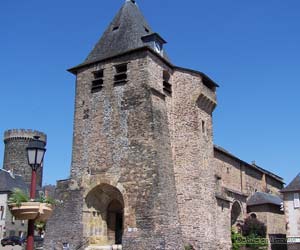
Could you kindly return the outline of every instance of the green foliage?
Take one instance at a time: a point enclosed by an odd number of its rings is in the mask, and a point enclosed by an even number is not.
[[[35,230],[38,231],[44,231],[46,227],[46,223],[41,221],[35,221]]]
[[[246,237],[247,241],[247,243],[246,245],[249,250],[267,250],[268,248],[268,240],[266,238],[260,237],[254,234],[251,234]]]
[[[264,223],[260,221],[257,218],[249,217],[247,219],[246,217],[244,224],[242,228],[243,234],[245,236],[258,237],[265,238],[266,236],[267,228]]]
[[[266,237],[267,228],[265,224],[257,219],[258,218],[248,217],[245,221],[243,227],[242,226],[243,235],[246,237],[247,243],[246,245],[249,250],[267,250],[268,248],[268,241]]]
[[[46,197],[43,192],[41,192],[39,198],[38,197],[35,201],[43,203],[45,203],[53,205],[57,204],[57,201],[51,197]]]
[[[193,246],[190,244],[186,245],[184,247],[185,250],[194,250]]]
[[[232,250],[240,250],[241,247],[246,245],[246,238],[241,235],[241,234],[237,232],[232,228],[231,233],[232,246]]]
[[[16,203],[17,206],[20,206],[22,202],[29,202],[30,200],[29,195],[25,192],[20,189],[16,188],[17,189],[14,189],[8,200],[8,204]],[[54,199],[50,197],[45,197],[44,193],[42,191],[37,199],[32,200],[35,202],[45,203],[53,205],[57,204],[57,201]]]
[[[268,248],[268,240],[265,238],[267,229],[264,223],[254,218],[248,217],[250,218],[245,219],[244,224],[242,227],[242,234],[237,232],[232,228],[231,234],[232,244],[232,250],[239,250],[243,249],[252,250],[267,250]]]
[[[22,202],[28,202],[30,200],[28,194],[21,190],[21,189],[15,188],[17,189],[14,189],[8,200],[8,204],[15,203],[18,205],[16,206],[20,206]]]

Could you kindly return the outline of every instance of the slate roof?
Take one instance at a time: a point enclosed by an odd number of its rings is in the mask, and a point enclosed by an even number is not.
[[[260,192],[256,192],[248,199],[247,204],[249,206],[261,205],[266,204],[271,204],[280,206],[282,202],[282,199],[279,197],[268,193]]]
[[[289,192],[295,192],[300,191],[300,172],[289,185],[282,190],[281,191],[282,193]]]
[[[5,170],[1,169],[0,170],[0,192],[9,192],[13,191],[14,188],[18,188],[23,190],[27,190],[28,188],[28,187],[21,176],[17,175],[13,175],[9,172]]]
[[[157,55],[167,64],[172,68],[179,70],[186,71],[200,75],[203,79],[203,83],[209,88],[213,89],[220,86],[203,73],[198,71],[176,66],[171,63],[164,49],[160,55],[154,51],[144,37],[156,37],[163,43],[167,42],[157,33],[155,33],[149,25],[139,9],[134,0],[126,0],[126,1],[98,42],[88,56],[84,62],[67,70],[75,75],[79,69],[86,66],[109,59],[138,51],[147,49],[151,52]]]
[[[145,47],[146,45],[141,38],[147,35],[155,34],[150,27],[136,4],[135,1],[127,0],[123,6],[119,11],[101,38],[95,46],[82,65],[89,64],[89,63],[98,61],[118,55],[123,53],[129,51],[139,48]]]

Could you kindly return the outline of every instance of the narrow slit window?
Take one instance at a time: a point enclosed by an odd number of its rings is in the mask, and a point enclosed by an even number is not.
[[[113,31],[115,31],[119,29],[119,26],[115,26],[114,28],[113,26]]]
[[[123,84],[127,82],[127,64],[119,64],[121,65],[117,65],[115,66],[115,70],[114,83],[117,84]]]
[[[166,71],[164,71],[163,74],[163,91],[169,95],[173,94],[172,93],[172,86],[170,82],[170,74]]]
[[[92,80],[92,84],[91,91],[92,93],[100,91],[103,87],[103,83],[104,71],[103,69],[101,70],[95,71],[93,72],[94,78],[93,82]]]
[[[205,121],[202,120],[202,133],[205,134]]]

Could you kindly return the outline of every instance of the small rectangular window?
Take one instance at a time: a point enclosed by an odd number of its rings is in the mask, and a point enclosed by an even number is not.
[[[117,84],[122,84],[127,82],[127,64],[119,64],[121,65],[116,65],[115,68],[115,73],[116,71],[114,78],[114,83]]]
[[[4,206],[0,206],[0,219],[2,220],[4,217]]]
[[[103,83],[104,83],[103,79],[104,75],[104,70],[102,69],[100,70],[98,70],[93,72],[94,78],[94,80],[92,82],[91,92],[94,93],[100,91],[103,87]]]
[[[172,93],[172,85],[170,83],[170,74],[166,71],[164,71],[163,74],[163,91],[169,95],[173,94]]]
[[[294,208],[300,208],[300,206],[299,193],[294,193]]]

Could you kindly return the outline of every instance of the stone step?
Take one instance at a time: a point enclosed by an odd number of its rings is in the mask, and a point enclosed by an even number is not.
[[[87,250],[122,250],[122,245],[111,245],[103,246],[91,245],[86,248],[84,249]]]

